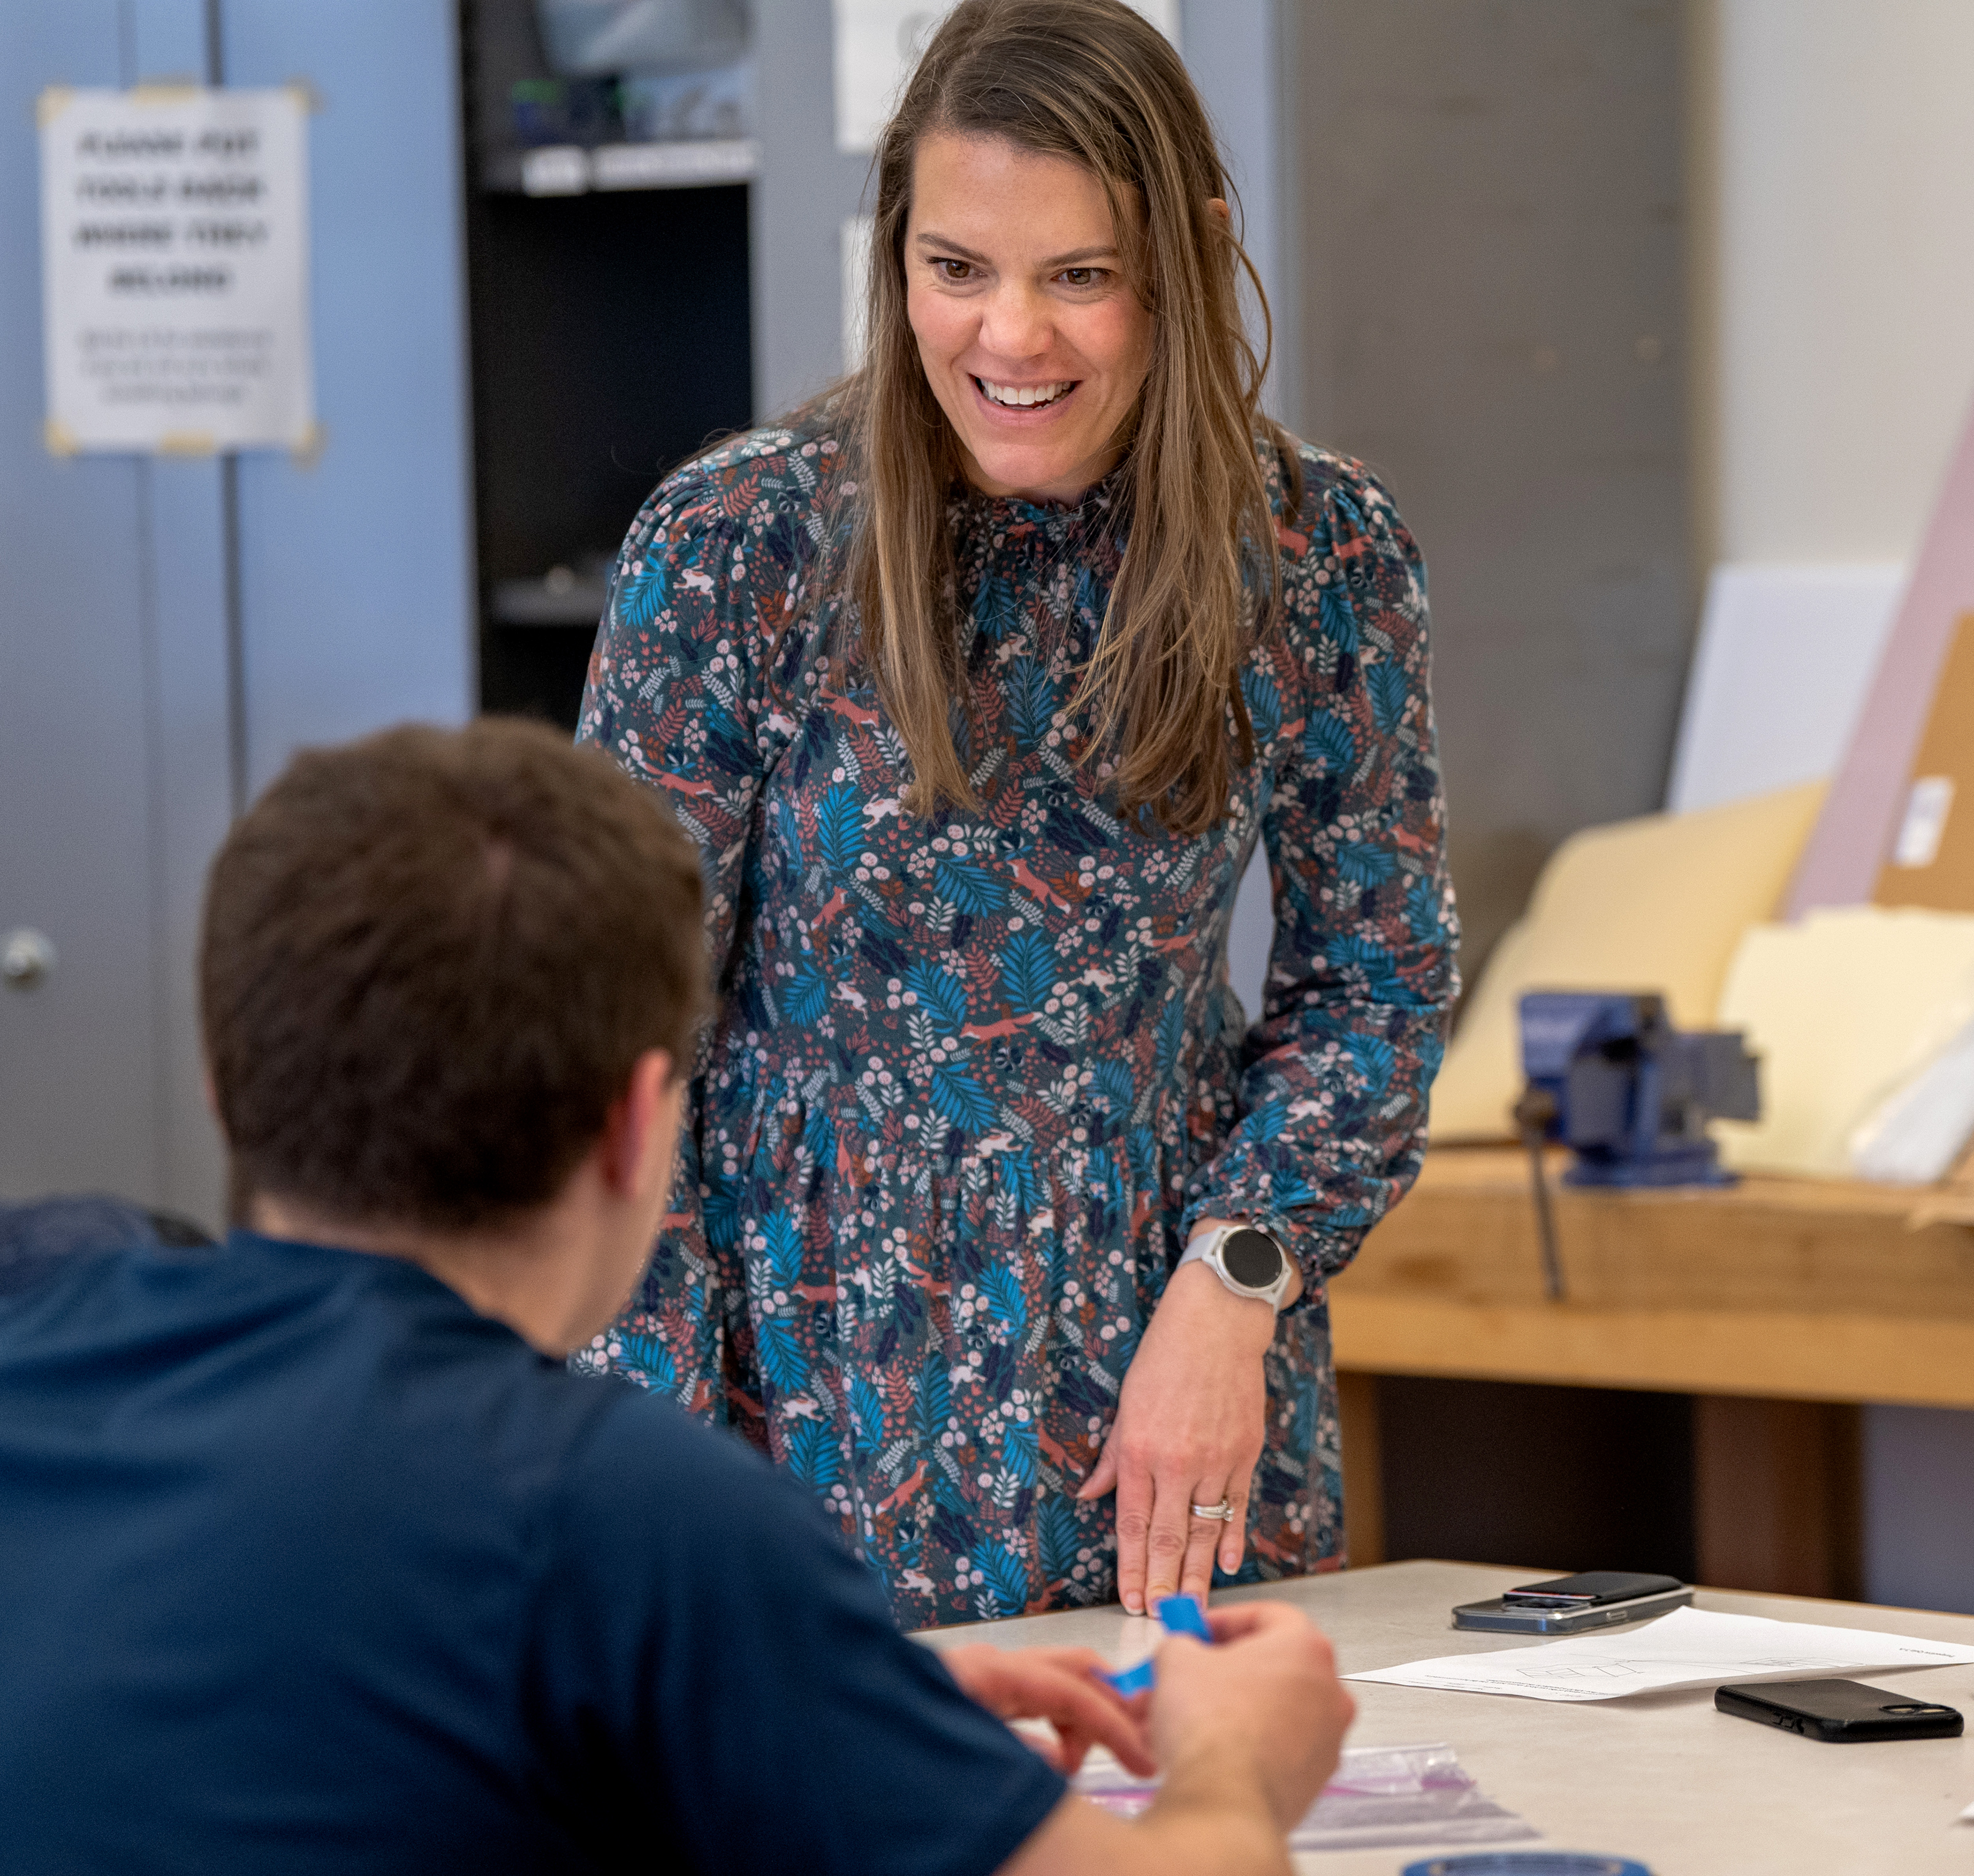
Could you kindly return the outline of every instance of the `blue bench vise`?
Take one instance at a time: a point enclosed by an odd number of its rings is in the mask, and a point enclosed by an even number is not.
[[[1756,1120],[1760,1113],[1757,1065],[1738,1032],[1679,1032],[1672,1026],[1661,997],[1653,994],[1543,991],[1525,994],[1520,1005],[1523,1065],[1527,1085],[1513,1114],[1530,1155],[1549,1295],[1560,1300],[1563,1288],[1541,1157],[1545,1142],[1566,1144],[1575,1157],[1562,1183],[1575,1187],[1652,1187],[1733,1184],[1736,1176],[1722,1167],[1707,1124],[1713,1118]]]

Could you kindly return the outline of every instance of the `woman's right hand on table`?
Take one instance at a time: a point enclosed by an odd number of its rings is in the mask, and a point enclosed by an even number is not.
[[[1159,1597],[1182,1592],[1205,1599],[1216,1561],[1228,1574],[1240,1567],[1254,1470],[1264,1445],[1267,1402],[1263,1359],[1274,1333],[1275,1313],[1267,1302],[1233,1295],[1205,1264],[1195,1262],[1175,1272],[1125,1375],[1118,1413],[1092,1474],[1077,1495],[1087,1501],[1115,1490],[1118,1593],[1125,1609],[1136,1614],[1154,1609]],[[1231,1514],[1223,1522],[1193,1517],[1191,1507],[1225,1501]]]

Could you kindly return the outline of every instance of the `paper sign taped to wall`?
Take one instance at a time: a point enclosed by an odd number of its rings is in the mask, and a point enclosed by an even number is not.
[[[306,449],[314,435],[314,406],[307,314],[307,94],[301,88],[231,91],[184,86],[117,90],[50,89],[40,97],[46,437],[50,450],[183,453],[270,447]]]

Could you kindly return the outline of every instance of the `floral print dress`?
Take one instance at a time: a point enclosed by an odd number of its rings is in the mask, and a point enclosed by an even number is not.
[[[1269,450],[1285,603],[1240,680],[1256,744],[1219,827],[1180,837],[1116,814],[1071,703],[1120,558],[1106,484],[1061,507],[955,490],[949,507],[972,714],[961,746],[979,806],[918,819],[901,805],[904,746],[813,588],[837,441],[821,424],[753,432],[677,472],[638,515],[616,565],[579,732],[662,794],[703,849],[716,1015],[697,1066],[676,1194],[634,1306],[575,1365],[621,1375],[745,1434],[806,1483],[882,1578],[902,1626],[934,1626],[1115,1599],[1113,1502],[1075,1500],[1115,1414],[1123,1375],[1193,1218],[1229,1215],[1262,1223],[1292,1249],[1306,1284],[1266,1356],[1268,1414],[1242,1576],[1300,1574],[1342,1563],[1338,1433],[1323,1286],[1414,1176],[1453,982],[1454,922],[1431,705],[1424,567],[1385,493],[1359,466],[1304,447],[1297,506]],[[1227,984],[1226,943],[1236,890],[1257,841],[1270,859],[1277,927],[1264,1007],[1251,1028]]]

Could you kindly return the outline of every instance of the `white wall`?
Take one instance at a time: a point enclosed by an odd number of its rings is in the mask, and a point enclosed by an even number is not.
[[[1693,250],[1697,547],[1700,563],[1910,561],[1974,391],[1974,3],[1948,0],[1691,0],[1690,146],[1697,217]],[[1974,1413],[1867,1408],[1863,1445],[1865,1593],[1873,1601],[1974,1610],[1965,1507],[1974,1502]]]
[[[1699,0],[1695,18],[1695,147],[1714,211],[1694,259],[1701,333],[1711,329],[1711,359],[1699,361],[1703,547],[1707,561],[1908,560],[1974,390],[1974,4],[1950,0]]]

